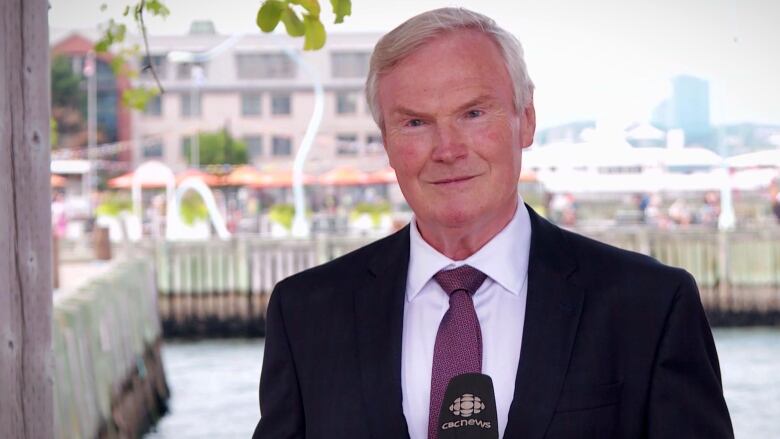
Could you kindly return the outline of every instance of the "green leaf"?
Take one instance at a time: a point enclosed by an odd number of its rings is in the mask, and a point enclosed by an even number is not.
[[[107,52],[109,47],[112,43],[111,38],[107,35],[106,35],[95,43],[94,48],[95,52],[99,53],[103,53]]]
[[[284,24],[288,34],[293,37],[297,37],[304,36],[306,28],[302,20],[298,16],[294,10],[288,6],[282,13],[281,20]]]
[[[335,23],[342,23],[345,16],[351,16],[351,0],[330,0],[335,18]]]
[[[115,26],[114,33],[114,41],[117,42],[123,42],[125,38],[126,34],[127,26],[124,24],[120,24]]]
[[[317,17],[313,17],[307,14],[308,15],[304,15],[304,24],[306,28],[304,46],[304,50],[318,50],[324,46],[326,38],[326,31],[321,21]]]
[[[319,0],[289,0],[290,3],[302,6],[309,14],[315,17],[319,17],[321,9],[320,10]]]
[[[148,0],[146,3],[146,9],[154,16],[160,16],[164,18],[170,14],[170,10],[159,0]]]
[[[100,6],[100,10],[101,12],[105,12],[107,8],[107,4],[106,3],[102,3]]]
[[[266,0],[258,12],[256,21],[259,28],[264,32],[272,32],[276,27],[281,19],[282,13],[286,6],[283,2],[276,0]]]
[[[121,56],[115,56],[115,57],[111,59],[110,64],[112,70],[115,75],[120,75],[125,64],[125,59]]]
[[[127,5],[124,10],[122,15],[125,16],[127,16],[128,15],[130,10],[130,6],[128,5]]]
[[[124,91],[122,95],[122,101],[125,106],[143,111],[150,99],[158,94],[157,90],[155,89],[150,90],[145,88],[132,88]]]

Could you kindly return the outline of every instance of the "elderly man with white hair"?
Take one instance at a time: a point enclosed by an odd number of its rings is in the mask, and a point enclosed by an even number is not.
[[[523,149],[532,144],[535,127],[533,90],[519,41],[489,18],[461,8],[443,8],[417,15],[385,35],[375,46],[366,87],[367,99],[401,189],[414,214],[411,224],[394,234],[326,264],[292,276],[277,285],[270,299],[260,389],[261,417],[254,438],[405,438],[472,437],[469,428],[487,430],[491,437],[522,438],[728,438],[734,436],[722,392],[717,354],[693,278],[684,270],[668,267],[646,256],[624,251],[557,228],[525,205],[517,190]],[[488,375],[493,382],[494,395],[465,393],[450,401],[449,390],[454,378]],[[495,414],[490,422],[481,421],[480,412]],[[457,421],[442,423],[442,416],[454,416]]]

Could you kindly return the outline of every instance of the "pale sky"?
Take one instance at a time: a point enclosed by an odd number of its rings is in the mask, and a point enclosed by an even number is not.
[[[488,15],[519,38],[525,49],[529,72],[537,87],[535,98],[539,127],[545,127],[574,120],[596,119],[619,123],[648,120],[653,107],[669,93],[669,77],[684,73],[702,77],[710,82],[711,122],[755,122],[780,124],[780,0],[475,0],[469,1],[413,0],[353,0],[352,15],[339,25],[332,24],[329,0],[320,0],[328,32],[387,31],[419,12],[443,6],[462,6]],[[164,0],[172,11],[167,20],[151,19],[147,22],[151,34],[186,34],[192,20],[209,19],[213,21],[219,33],[260,32],[255,25],[255,16],[261,2],[257,0]],[[52,35],[60,35],[71,29],[91,29],[113,17],[119,17],[124,6],[131,2],[120,0],[50,0],[50,25]],[[106,12],[99,11],[102,3],[109,4]]]

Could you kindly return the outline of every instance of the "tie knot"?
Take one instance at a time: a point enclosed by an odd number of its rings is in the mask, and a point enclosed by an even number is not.
[[[434,275],[434,278],[446,293],[450,295],[459,290],[464,290],[472,296],[487,277],[484,273],[468,265],[464,265],[457,268],[449,270],[443,270]]]

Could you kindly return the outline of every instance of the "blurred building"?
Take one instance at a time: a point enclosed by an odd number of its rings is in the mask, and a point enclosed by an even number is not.
[[[97,98],[96,96],[98,144],[112,143],[130,140],[132,131],[131,118],[131,110],[121,104],[122,93],[131,86],[127,77],[115,75],[110,65],[113,58],[112,54],[97,54],[95,62],[96,82]],[[75,74],[84,77],[81,87],[86,96],[87,82],[88,78],[84,74],[87,56],[94,46],[95,42],[82,35],[73,33],[66,36],[53,44],[51,48],[52,58],[63,57],[69,61]],[[60,135],[60,146],[67,149],[82,148],[87,145],[87,134],[85,129],[84,132]],[[129,162],[131,158],[131,151],[127,150],[117,153],[115,157],[111,157],[112,161]],[[88,114],[83,114],[84,120]]]
[[[586,121],[575,121],[542,129],[538,129],[535,136],[534,143],[544,145],[544,144],[564,142],[579,142],[583,140],[583,131],[595,129],[597,123],[591,119]]]
[[[726,124],[717,127],[717,131],[722,140],[724,146],[731,155],[743,154],[763,150],[780,148],[780,125],[768,124],[746,123],[740,123],[738,124]]]
[[[672,93],[670,97],[659,104],[654,110],[652,120],[653,124],[662,130],[681,129],[685,134],[685,145],[694,145],[694,144],[711,148],[715,148],[710,120],[709,85],[707,81],[693,76],[685,75],[679,75],[671,79]]]
[[[187,166],[187,154],[197,133],[227,129],[232,136],[246,142],[250,162],[259,167],[290,168],[314,110],[313,78],[294,58],[299,57],[322,83],[324,90],[324,115],[307,162],[307,172],[318,172],[340,165],[350,165],[366,170],[378,169],[387,164],[379,132],[365,103],[364,86],[370,54],[380,34],[329,34],[326,46],[319,51],[303,52],[301,39],[293,39],[286,35],[260,34],[246,35],[238,39],[216,33],[208,23],[195,23],[188,35],[168,36],[149,36],[150,60],[139,60],[141,66],[151,63],[166,92],[152,100],[143,113],[136,114],[134,159],[137,163],[151,159],[163,160],[177,170]],[[208,55],[208,61],[199,63],[177,61],[174,51]],[[142,71],[138,83],[148,87],[155,85],[149,69]]]

